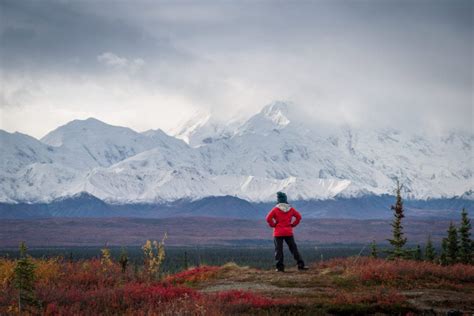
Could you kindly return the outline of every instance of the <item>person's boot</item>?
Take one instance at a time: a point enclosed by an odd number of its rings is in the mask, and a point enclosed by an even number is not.
[[[305,271],[309,269],[310,268],[303,263],[299,263],[301,264],[298,264],[298,270],[301,271]]]

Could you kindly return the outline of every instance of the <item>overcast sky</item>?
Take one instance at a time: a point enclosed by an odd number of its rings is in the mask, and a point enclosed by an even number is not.
[[[210,112],[220,120],[248,116],[274,100],[287,100],[307,112],[310,120],[367,126],[372,125],[411,129],[442,130],[453,127],[473,131],[473,1],[434,1],[121,1],[52,1],[0,0],[0,47],[1,61],[0,128],[11,132],[18,131],[40,138],[54,128],[71,120],[95,117],[108,123],[130,127],[138,131],[160,128],[168,131],[197,112]]]

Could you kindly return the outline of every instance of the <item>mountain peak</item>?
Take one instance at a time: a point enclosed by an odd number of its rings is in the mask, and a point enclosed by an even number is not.
[[[262,109],[261,113],[263,116],[279,126],[284,126],[289,125],[290,121],[287,116],[288,116],[288,104],[284,102],[280,101],[276,101],[274,102],[269,104]]]
[[[210,123],[211,117],[210,113],[200,112],[196,112],[194,116],[179,124],[178,127],[171,131],[171,135],[177,138],[182,140],[187,143],[190,144],[193,137],[199,130],[205,126]]]
[[[69,126],[76,126],[93,127],[112,126],[112,125],[106,123],[100,120],[93,117],[90,117],[86,119],[77,119],[70,122],[64,125],[64,127]]]
[[[86,137],[97,138],[105,137],[105,135],[114,134],[118,131],[125,131],[130,134],[137,134],[129,128],[111,125],[95,118],[90,117],[86,119],[75,119],[55,129],[40,139],[44,143],[54,146],[60,146],[72,139],[78,139]]]
[[[272,132],[276,130],[280,130],[286,127],[290,123],[290,119],[288,117],[289,112],[287,103],[280,101],[276,101],[267,105],[257,114],[253,116],[249,119],[242,125],[238,129],[236,134],[240,135],[249,133],[265,135]]]
[[[287,103],[283,101],[275,101],[269,104],[268,104],[262,108],[261,113],[268,115],[276,114],[276,113],[280,112],[285,115],[288,113],[288,103]]]

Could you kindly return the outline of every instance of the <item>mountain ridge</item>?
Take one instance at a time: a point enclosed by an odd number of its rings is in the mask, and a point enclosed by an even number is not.
[[[471,200],[473,187],[472,150],[474,143],[474,135],[461,132],[451,132],[439,137],[408,133],[394,129],[356,129],[349,126],[335,127],[328,131],[299,121],[299,114],[291,111],[292,103],[275,102],[264,107],[261,111],[242,123],[220,126],[207,116],[205,122],[189,129],[182,127],[181,131],[191,131],[192,145],[179,138],[169,135],[159,129],[140,132],[124,127],[110,125],[93,118],[72,121],[52,131],[39,140],[24,134],[0,132],[2,166],[0,172],[0,201],[8,203],[22,202],[35,203],[42,202],[47,203],[61,197],[73,196],[80,192],[87,192],[108,203],[160,203],[183,199],[198,200],[211,196],[235,196],[244,200],[258,203],[273,200],[276,191],[284,190],[295,200],[346,198],[370,195],[392,194],[397,178],[404,184],[403,193],[406,198],[419,199],[461,197]]]
[[[275,207],[275,202],[250,202],[234,196],[211,196],[196,200],[182,199],[171,202],[151,203],[132,203],[118,204],[108,203],[86,192],[82,192],[72,196],[62,197],[46,203],[0,203],[0,218],[20,219],[37,218],[58,218],[67,217],[90,218],[120,217],[161,218],[190,217],[212,217],[242,219],[259,219],[263,220],[268,211]],[[320,200],[293,200],[289,203],[297,209],[305,218],[320,219],[390,219],[394,216],[389,206],[395,202],[395,197],[391,195],[366,195],[357,197]],[[471,215],[474,208],[474,201],[460,198],[453,198],[449,199],[408,200],[404,202],[406,217],[429,220],[434,219],[445,219],[458,220],[461,208],[466,208]]]

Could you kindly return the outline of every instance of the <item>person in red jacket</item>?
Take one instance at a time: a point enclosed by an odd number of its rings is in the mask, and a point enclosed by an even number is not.
[[[277,192],[277,198],[278,204],[270,211],[266,217],[267,224],[274,229],[273,235],[274,239],[276,267],[276,271],[280,272],[284,272],[283,241],[287,243],[289,249],[297,263],[299,270],[305,270],[309,269],[305,265],[296,245],[293,234],[293,228],[299,224],[301,220],[301,216],[299,212],[288,204],[286,193],[281,192]]]

